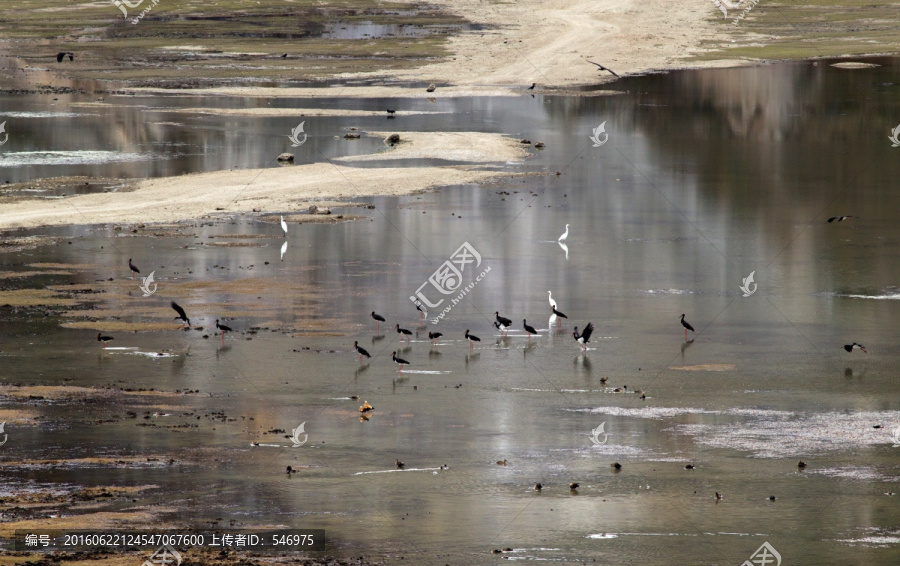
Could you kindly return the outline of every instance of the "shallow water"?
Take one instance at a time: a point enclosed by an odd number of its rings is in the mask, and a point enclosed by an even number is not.
[[[93,226],[26,231],[67,237],[71,244],[0,255],[4,271],[29,269],[34,262],[93,264],[80,274],[2,281],[5,288],[117,278],[148,305],[178,300],[206,331],[230,310],[277,307],[276,316],[227,318],[236,331],[311,318],[293,297],[260,291],[262,298],[225,293],[173,296],[166,281],[260,278],[314,284],[339,336],[294,336],[274,331],[203,339],[201,332],[115,333],[115,346],[140,350],[100,350],[91,331],[59,329],[57,318],[3,308],[3,383],[63,384],[201,390],[199,395],[166,399],[166,415],[144,417],[138,398],[127,401],[139,417],[95,424],[95,419],[127,408],[0,398],[0,408],[27,407],[48,417],[37,426],[6,426],[11,440],[0,449],[3,460],[171,454],[178,462],[109,467],[12,468],[4,474],[21,485],[94,483],[162,486],[140,500],[177,505],[171,519],[199,524],[212,518],[325,529],[334,548],[341,553],[388,552],[416,564],[483,564],[509,560],[654,564],[692,563],[741,564],[766,540],[791,564],[895,564],[900,557],[898,497],[900,458],[891,436],[900,422],[898,265],[900,152],[886,137],[900,120],[900,62],[883,58],[878,69],[845,70],[804,62],[747,69],[677,72],[616,82],[622,96],[589,98],[540,96],[509,99],[279,101],[286,106],[379,109],[385,107],[452,112],[398,117],[307,118],[305,145],[292,149],[286,136],[302,118],[223,117],[165,112],[188,102],[176,97],[106,97],[116,106],[69,110],[66,99],[2,100],[10,141],[0,149],[0,178],[20,181],[55,175],[91,174],[115,178],[273,165],[276,154],[291,149],[300,164],[383,147],[380,140],[336,140],[346,129],[495,131],[546,142],[546,149],[509,169],[550,173],[483,188],[461,187],[406,198],[372,198],[371,221],[332,225],[290,225],[284,261],[279,261],[282,234],[278,224],[247,217],[193,225],[194,238],[146,238]],[[420,322],[409,297],[465,241],[479,252],[482,264],[462,273],[463,284],[488,267],[492,269],[440,323]],[[141,155],[141,160],[34,162],[2,167],[27,152]],[[124,268],[129,257],[146,273],[155,269],[159,292],[144,300]],[[271,235],[244,249],[200,246],[211,234]],[[597,327],[587,353],[581,354],[570,333],[590,321]],[[569,318],[559,331],[549,328],[548,289]],[[514,332],[504,338],[490,325],[495,311],[514,319]],[[299,449],[274,428],[289,432],[303,422],[310,439]],[[218,99],[198,105],[266,105],[266,101]],[[603,121],[609,139],[595,148],[588,136]],[[351,348],[357,339],[374,357],[361,366]],[[399,377],[390,357],[395,350],[412,365]],[[414,330],[410,344],[400,346],[393,324]],[[739,287],[752,270],[758,289],[746,298]],[[697,330],[686,343],[678,318],[682,312]],[[521,319],[544,331],[528,345]],[[374,309],[389,320],[377,334],[368,313]],[[483,339],[471,352],[463,337],[466,328]],[[376,407],[367,422],[358,417],[363,400]],[[568,253],[555,241],[569,223]],[[217,421],[204,416],[219,409],[236,421]],[[840,348],[855,341],[866,345],[869,354]],[[428,330],[443,332],[438,347],[429,346]],[[829,224],[827,218],[848,213],[856,218]],[[302,469],[292,477],[282,473],[287,464]],[[603,422],[603,438],[590,435]],[[428,300],[442,296],[426,286]]]

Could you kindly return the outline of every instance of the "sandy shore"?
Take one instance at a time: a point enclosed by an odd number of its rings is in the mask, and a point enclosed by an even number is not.
[[[406,195],[438,187],[479,182],[511,174],[505,171],[476,169],[470,166],[440,166],[396,168],[363,169],[329,163],[314,163],[287,167],[212,172],[140,181],[133,191],[87,194],[54,201],[26,200],[5,205],[0,213],[0,229],[77,224],[142,223],[174,222],[204,217],[213,214],[246,213],[254,210],[273,211],[301,211],[318,199],[349,199],[377,195]],[[506,163],[523,159],[528,153],[518,141],[497,134],[475,133],[410,133],[403,134],[407,140],[396,149],[411,157],[443,157],[449,154],[457,161]]]

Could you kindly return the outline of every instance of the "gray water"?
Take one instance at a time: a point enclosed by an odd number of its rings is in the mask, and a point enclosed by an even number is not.
[[[619,96],[579,98],[544,96],[496,99],[277,101],[283,106],[426,110],[444,113],[386,118],[308,118],[308,142],[293,150],[300,164],[380,148],[381,140],[336,141],[345,128],[498,132],[545,142],[547,148],[508,170],[549,173],[482,187],[456,187],[405,198],[371,198],[370,221],[331,225],[291,225],[283,263],[279,225],[248,217],[195,225],[196,238],[125,237],[104,226],[39,229],[22,233],[64,235],[73,243],[0,256],[4,270],[25,270],[36,261],[99,265],[89,274],[3,281],[4,288],[123,278],[128,257],[160,281],[159,293],[139,301],[180,301],[206,329],[229,308],[251,312],[255,301],[222,293],[188,300],[166,294],[165,278],[206,280],[257,277],[316,285],[336,336],[295,336],[274,332],[203,339],[200,332],[117,334],[115,345],[177,354],[160,359],[97,348],[94,331],[61,329],[56,318],[3,308],[3,382],[99,386],[125,380],[130,387],[201,390],[203,397],[171,401],[225,412],[236,422],[199,422],[176,411],[152,421],[164,425],[199,423],[198,429],[138,428],[132,420],[93,424],[104,411],[37,401],[25,403],[47,417],[34,427],[10,427],[3,460],[145,454],[219,460],[217,464],[128,468],[6,470],[11,485],[156,484],[140,503],[165,502],[177,507],[170,519],[199,526],[210,519],[325,529],[334,551],[342,554],[387,553],[413,564],[490,564],[504,559],[639,564],[740,564],[767,540],[788,564],[895,564],[900,558],[899,500],[900,460],[891,433],[900,423],[897,334],[900,329],[899,196],[900,152],[887,138],[900,119],[900,63],[882,58],[877,69],[845,70],[804,62],[740,69],[679,72],[621,80]],[[300,119],[199,116],[165,111],[188,103],[176,97],[108,97],[114,108],[69,108],[78,97],[3,98],[0,116],[11,136],[0,156],[0,183],[79,173],[118,178],[275,165],[272,157],[290,148],[285,137]],[[490,271],[441,322],[420,321],[409,296],[465,241],[481,255],[481,265],[462,273],[464,285],[489,266]],[[270,234],[263,247],[211,249],[196,245],[208,235]],[[261,290],[259,304],[279,310],[275,320],[290,325],[309,316],[290,299]],[[548,289],[569,318],[560,330],[549,330]],[[27,152],[89,152],[87,165],[51,157],[38,161]],[[581,353],[570,333],[590,321],[596,326],[588,352]],[[290,430],[304,422],[309,441],[298,449],[270,428]],[[491,325],[495,310],[515,321],[510,337],[502,339]],[[196,105],[265,106],[267,101],[215,98]],[[273,319],[268,315],[227,320],[238,332]],[[399,345],[394,323],[415,330],[411,345]],[[390,357],[396,349],[412,365],[399,377]],[[603,121],[609,139],[595,148],[588,136]],[[523,317],[543,332],[529,344],[521,331]],[[357,339],[374,357],[361,366],[352,350]],[[739,285],[753,271],[757,292],[745,298]],[[483,339],[471,352],[462,335],[467,328]],[[389,320],[378,333],[368,315],[374,309]],[[595,446],[590,432],[603,423],[607,441]],[[364,399],[376,407],[368,422],[358,418]],[[569,223],[568,255],[555,241]],[[697,329],[685,343],[680,313]],[[434,349],[427,341],[429,329],[445,334]],[[854,341],[866,345],[869,354],[841,349]],[[286,465],[307,466],[290,478],[283,471]],[[850,221],[826,223],[828,217],[850,214]],[[24,403],[4,398],[3,409]]]

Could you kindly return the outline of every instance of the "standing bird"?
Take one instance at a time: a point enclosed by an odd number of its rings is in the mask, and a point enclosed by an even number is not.
[[[835,221],[841,222],[845,220],[850,218],[854,218],[854,216],[848,216],[850,215],[846,216],[838,216],[832,217],[827,220],[828,223],[831,223]]]
[[[74,61],[74,54],[70,52],[60,52],[56,54],[56,59],[58,63],[62,62],[65,56],[68,56],[70,61]]]
[[[280,224],[282,229],[286,236],[288,231],[288,227],[282,216],[280,216]]]
[[[358,341],[354,341],[354,347],[355,349],[358,353],[360,362],[362,361],[363,357],[369,358],[371,357],[369,353],[363,348],[358,345]]]
[[[404,365],[409,365],[410,362],[407,361],[403,359],[396,357],[396,351],[395,351],[393,352],[392,353],[392,359],[398,366],[398,373],[401,373]]]
[[[173,301],[172,300],[171,306],[179,315],[173,318],[177,319],[181,319],[183,322],[182,328],[185,322],[190,329],[191,323],[190,325],[190,320],[187,316],[183,308]]]
[[[531,86],[526,89],[528,90],[534,90],[536,83],[532,83],[532,85]]]
[[[219,323],[219,319],[216,319],[215,323],[215,327],[221,331],[222,339],[222,343],[224,344],[225,333],[233,331],[230,327],[224,325],[220,325]]]
[[[557,318],[558,327],[561,326],[561,319],[564,318],[568,318],[565,314],[557,310],[555,306],[552,306],[551,309],[552,310],[552,314],[556,316]]]
[[[102,344],[104,348],[106,347],[106,343],[114,339],[113,337],[107,336],[103,336],[102,333],[98,333],[97,338],[98,342]]]
[[[133,280],[134,278],[134,274],[140,274],[140,272],[138,268],[134,265],[133,266],[132,260],[130,257],[128,261],[128,266],[132,273],[131,279]]]
[[[533,327],[527,324],[527,319],[523,319],[523,327],[528,334],[528,340],[530,344],[530,336],[532,335],[536,335],[538,334],[537,330]]]
[[[854,343],[848,345],[844,345],[843,347],[847,352],[851,352],[856,348],[861,349],[864,353],[868,353],[867,352],[866,348],[862,345],[855,342],[852,342]]]
[[[552,297],[552,291],[548,291],[548,299],[550,304],[553,309],[557,308],[557,303]]]
[[[393,118],[396,111],[397,110],[391,109],[387,109],[386,111],[387,113],[389,118]]]
[[[587,60],[586,61],[588,62],[592,64],[593,64],[599,68],[599,70],[604,71],[604,70],[609,72],[614,76],[619,77],[619,75],[618,75],[610,69],[604,66],[594,62]]]
[[[443,334],[439,332],[433,332],[429,331],[428,334],[429,339],[432,341],[432,345],[434,345],[438,338],[440,338]]]
[[[472,350],[475,342],[479,342],[482,340],[481,339],[474,335],[470,334],[468,328],[465,333],[465,337],[469,342],[470,346],[470,350]]]
[[[398,459],[394,459],[397,461],[395,463],[397,468],[399,469],[403,469],[405,465],[406,464]]]
[[[376,322],[376,329],[380,328],[380,323],[385,321],[385,318],[380,315],[376,314],[373,310],[371,316]]]
[[[496,328],[501,332],[501,336],[503,336],[506,331],[508,327],[505,325],[498,322],[494,322],[493,325]]]
[[[411,339],[408,337],[412,335],[412,332],[410,330],[402,328],[397,323],[396,328],[397,333],[401,335],[401,339],[406,338],[407,342]]]
[[[566,229],[564,233],[558,238],[558,242],[561,243],[565,243],[569,233],[569,224],[566,224]]]
[[[577,325],[574,329],[573,333],[573,337],[579,344],[582,350],[586,350],[591,335],[594,329],[593,325],[589,322],[585,327],[582,333],[579,334]]]
[[[512,320],[504,317],[500,316],[498,311],[495,312],[496,322],[495,326],[503,332],[512,326]]]
[[[693,327],[687,322],[684,319],[686,314],[682,314],[680,318],[681,318],[681,325],[684,327],[685,331],[685,340],[687,340],[687,332],[689,329],[692,333],[695,331]]]

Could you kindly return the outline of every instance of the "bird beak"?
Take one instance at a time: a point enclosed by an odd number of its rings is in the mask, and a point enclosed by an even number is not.
[[[864,353],[867,353],[867,350],[865,348],[861,347],[861,348]]]

